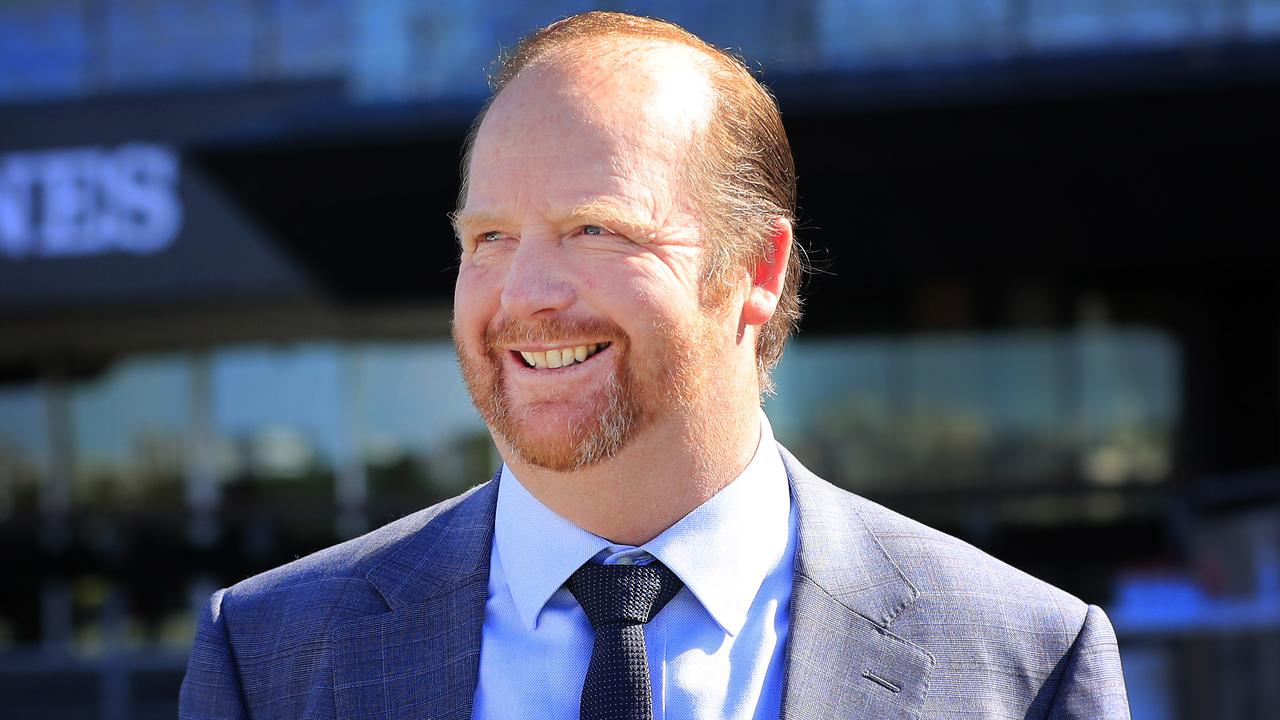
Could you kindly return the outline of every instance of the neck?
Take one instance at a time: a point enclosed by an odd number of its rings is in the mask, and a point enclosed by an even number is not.
[[[759,406],[753,401],[734,408],[704,408],[671,414],[642,431],[616,456],[588,468],[572,472],[556,472],[530,465],[500,446],[504,460],[526,488],[544,505],[583,529],[620,544],[641,545],[659,535],[732,482],[750,464],[760,439]]]

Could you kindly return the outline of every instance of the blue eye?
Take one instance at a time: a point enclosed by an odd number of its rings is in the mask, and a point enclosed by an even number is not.
[[[596,236],[604,234],[605,230],[603,227],[595,225],[585,225],[582,230],[583,234]]]

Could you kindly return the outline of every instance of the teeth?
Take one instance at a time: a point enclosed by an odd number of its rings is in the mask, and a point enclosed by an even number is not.
[[[582,362],[607,346],[607,342],[593,344],[562,348],[539,352],[520,351],[520,354],[528,366],[540,369],[552,369],[565,367]]]

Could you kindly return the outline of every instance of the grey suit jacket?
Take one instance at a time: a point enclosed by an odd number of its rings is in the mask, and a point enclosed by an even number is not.
[[[971,546],[823,482],[782,449],[799,517],[783,715],[787,718],[1128,718],[1128,710],[1114,632],[1102,611],[998,561]],[[386,719],[469,718],[477,680],[498,478],[463,495],[216,593],[200,619],[180,701],[180,718],[373,718]]]

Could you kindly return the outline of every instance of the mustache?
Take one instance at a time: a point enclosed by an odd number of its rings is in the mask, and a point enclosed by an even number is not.
[[[500,346],[527,343],[549,343],[567,340],[609,340],[615,342],[623,341],[628,337],[618,324],[599,318],[579,318],[551,317],[530,321],[518,321],[508,317],[497,321],[485,329],[484,345],[493,350]]]

